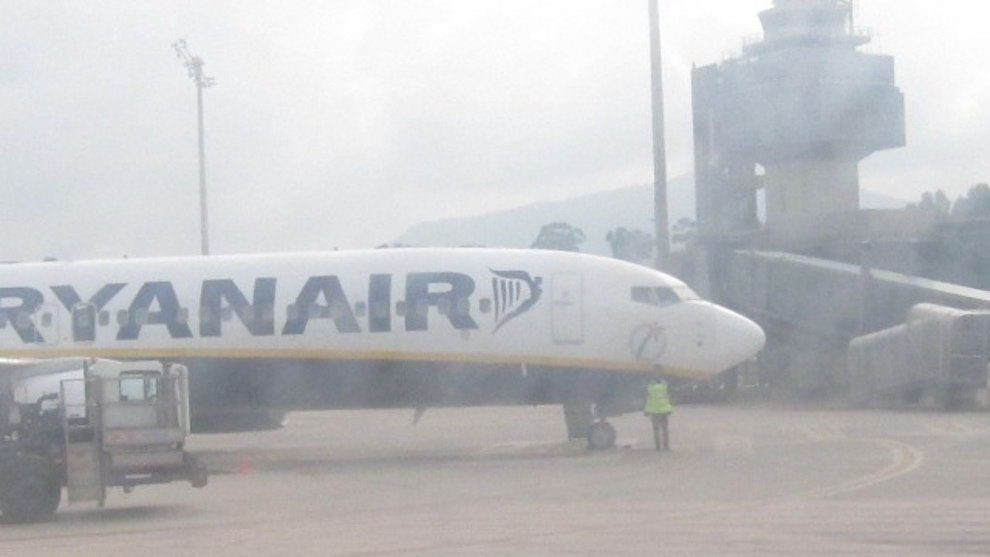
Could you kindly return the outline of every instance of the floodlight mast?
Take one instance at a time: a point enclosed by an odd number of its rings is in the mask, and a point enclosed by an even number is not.
[[[215,80],[211,77],[205,76],[203,72],[204,63],[202,58],[192,55],[188,50],[185,39],[181,39],[172,44],[178,56],[187,68],[189,77],[193,80],[197,90],[197,114],[198,136],[199,164],[200,203],[201,215],[201,255],[209,255],[209,250],[207,206],[204,134],[203,111],[203,89],[215,85]]]
[[[667,172],[665,139],[661,49],[658,0],[649,0],[648,5],[650,36],[651,85],[654,173],[654,215],[657,253],[655,264],[656,268],[669,270],[670,258],[670,247],[667,184]]]

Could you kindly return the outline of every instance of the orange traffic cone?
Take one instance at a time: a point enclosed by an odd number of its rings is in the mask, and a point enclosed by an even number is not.
[[[237,464],[236,471],[237,474],[246,474],[251,472],[251,462],[246,456],[242,456],[239,460]]]

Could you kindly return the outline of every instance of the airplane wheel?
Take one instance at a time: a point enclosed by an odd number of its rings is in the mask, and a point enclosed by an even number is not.
[[[588,448],[592,450],[606,450],[614,447],[616,439],[616,432],[613,426],[607,422],[603,421],[599,421],[592,424],[589,429],[587,438],[588,440]]]

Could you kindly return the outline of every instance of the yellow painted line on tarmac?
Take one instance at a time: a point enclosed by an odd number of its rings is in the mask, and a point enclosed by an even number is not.
[[[751,454],[755,451],[752,437],[748,435],[730,434],[716,436],[714,440],[715,450],[720,453],[746,453]]]
[[[885,448],[889,451],[892,457],[891,463],[883,469],[837,485],[822,488],[805,493],[802,497],[828,497],[857,491],[883,483],[907,474],[919,468],[924,460],[923,453],[916,448],[903,442],[886,439],[860,439],[855,441],[872,444]]]
[[[918,449],[905,443],[888,439],[850,439],[832,439],[831,441],[866,443],[883,447],[889,451],[892,458],[890,463],[882,469],[830,486],[754,501],[748,501],[735,504],[728,504],[717,507],[678,513],[664,520],[689,519],[704,516],[748,511],[770,506],[809,499],[822,498],[854,492],[886,482],[907,474],[919,468],[923,462],[923,453]]]
[[[799,430],[812,440],[821,441],[829,441],[845,439],[846,435],[839,427],[829,424],[814,425],[804,426]]]
[[[971,426],[958,422],[950,422],[946,423],[930,423],[925,425],[925,428],[930,432],[939,435],[956,435],[954,436],[967,435],[977,433]]]

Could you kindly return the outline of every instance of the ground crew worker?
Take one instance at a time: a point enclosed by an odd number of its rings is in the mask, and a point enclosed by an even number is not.
[[[650,417],[652,424],[656,451],[670,451],[669,442],[668,419],[674,407],[669,396],[667,384],[661,377],[657,376],[652,379],[647,387],[647,397],[643,413]],[[660,436],[662,431],[662,444]]]

